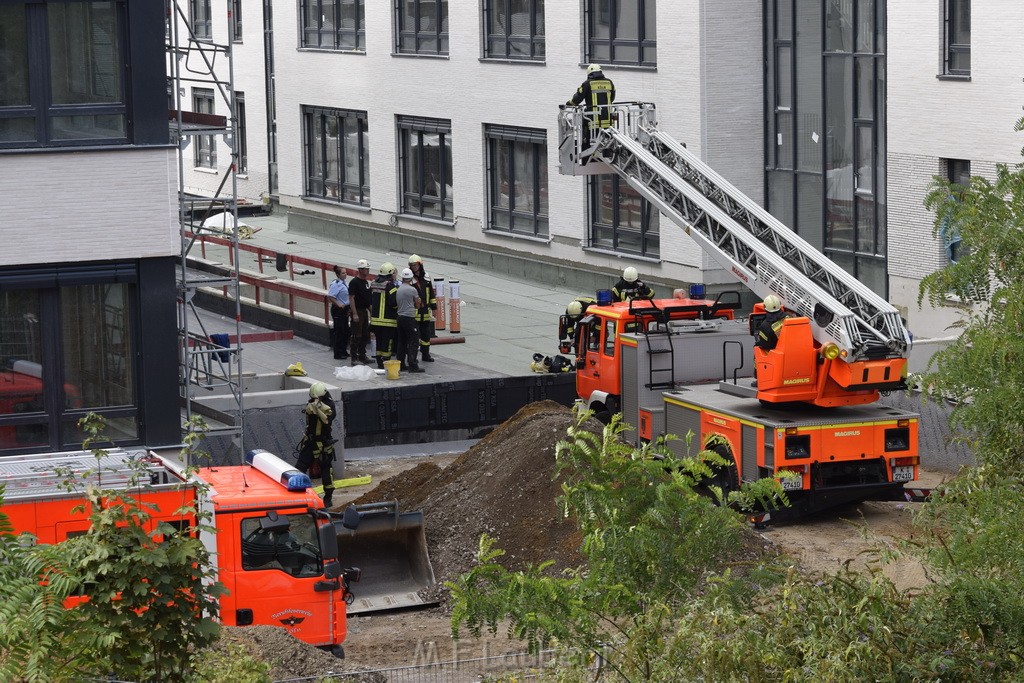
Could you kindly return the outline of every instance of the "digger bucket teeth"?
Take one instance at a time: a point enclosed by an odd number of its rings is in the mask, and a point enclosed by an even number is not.
[[[361,580],[353,589],[354,599],[347,609],[347,614],[355,614],[430,604],[434,601],[422,598],[418,592],[435,584],[435,578],[427,550],[422,512],[400,512],[396,501],[348,507],[342,515],[334,516],[334,524],[338,535],[339,557],[346,566],[352,566],[361,568]]]

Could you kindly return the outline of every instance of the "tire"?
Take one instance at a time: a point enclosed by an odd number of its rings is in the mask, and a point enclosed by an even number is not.
[[[722,445],[716,445],[709,449],[728,461],[725,466],[712,466],[712,476],[701,482],[700,487],[711,495],[711,486],[717,486],[722,490],[723,500],[727,499],[730,492],[739,489],[739,479],[733,456],[728,446]]]

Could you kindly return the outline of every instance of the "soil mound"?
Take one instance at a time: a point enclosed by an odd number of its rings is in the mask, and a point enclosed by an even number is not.
[[[555,478],[555,444],[566,437],[566,431],[573,423],[572,410],[550,400],[528,404],[443,470],[429,462],[384,481],[355,502],[366,503],[398,500],[402,510],[423,510],[428,548],[438,581],[451,580],[471,568],[483,532],[498,539],[496,544],[507,553],[500,560],[512,571],[547,560],[554,561],[552,572],[581,565],[580,537],[574,523],[565,517],[555,498],[561,495],[560,481]]]

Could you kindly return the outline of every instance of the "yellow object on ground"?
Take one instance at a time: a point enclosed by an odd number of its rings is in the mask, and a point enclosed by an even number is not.
[[[307,373],[304,370],[301,361],[292,364],[288,366],[285,372],[285,376],[306,376]]]
[[[387,379],[396,380],[400,378],[400,371],[401,361],[397,360],[388,360],[384,362]]]
[[[372,483],[372,476],[370,475],[361,476],[342,479],[335,479],[334,484],[336,489],[355,486],[364,485]],[[314,487],[314,491],[319,494],[323,494],[324,489],[322,484]]]

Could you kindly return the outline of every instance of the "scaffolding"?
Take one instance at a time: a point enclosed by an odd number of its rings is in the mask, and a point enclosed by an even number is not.
[[[239,457],[244,453],[243,420],[241,306],[239,284],[239,225],[237,192],[238,144],[238,118],[232,55],[232,1],[226,0],[227,40],[223,44],[214,42],[211,17],[189,17],[185,0],[172,0],[168,3],[167,34],[169,117],[171,140],[177,144],[179,214],[181,250],[177,276],[179,363],[179,384],[185,432],[193,430],[193,418],[201,414],[208,418],[205,437],[228,437]],[[215,149],[217,136],[222,136],[230,153],[230,161],[212,197],[192,195],[186,192],[186,153],[190,146],[195,150]],[[211,333],[197,310],[195,296],[199,288],[217,288],[234,305],[234,334]],[[229,268],[210,273],[190,267],[190,253],[205,235],[216,235],[229,241]],[[185,101],[186,85],[198,85],[214,90],[214,101],[220,102],[229,113],[227,117],[208,112],[189,111]],[[213,416],[194,400],[200,395],[214,393],[229,395],[235,400],[231,408]],[[202,27],[202,37],[197,36],[196,26]]]

